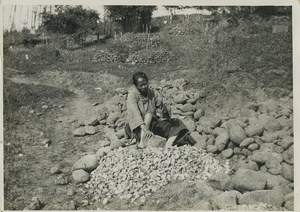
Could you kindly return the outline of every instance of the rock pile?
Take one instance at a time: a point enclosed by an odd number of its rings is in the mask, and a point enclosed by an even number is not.
[[[152,50],[150,51],[144,50],[140,50],[142,51],[137,51],[130,55],[129,56],[126,60],[127,63],[133,63],[131,62],[137,63],[148,64],[152,64],[169,63],[175,59],[173,52],[167,51],[156,51]]]
[[[261,203],[268,204],[293,210],[293,201],[294,162],[293,153],[294,149],[293,134],[293,118],[292,95],[276,100],[270,100],[258,103],[252,102],[247,103],[244,107],[238,109],[234,109],[229,113],[219,116],[207,115],[199,103],[206,96],[205,91],[197,90],[184,90],[187,82],[182,79],[170,81],[163,80],[156,84],[150,85],[163,95],[167,103],[171,106],[172,116],[183,120],[190,132],[192,137],[196,140],[195,148],[202,152],[203,151],[217,155],[221,157],[235,161],[233,168],[234,175],[214,175],[209,180],[212,186],[217,189],[224,191],[235,191],[229,195],[236,195],[236,201],[232,201],[232,196],[228,197],[230,202],[236,203],[228,206],[257,204]],[[98,120],[98,124],[106,125],[105,130],[106,144],[98,150],[97,157],[102,157],[113,149],[117,149],[123,145],[125,133],[123,129],[126,121],[126,102],[127,92],[125,88],[116,89],[117,95],[110,100],[106,105],[101,107],[102,115],[105,110],[107,115],[103,115]],[[214,204],[214,208],[219,208],[218,204]],[[276,203],[270,199],[276,199]],[[267,199],[266,195],[272,197]]]
[[[229,165],[228,163],[223,166],[219,165],[218,161],[209,155],[203,152],[198,150],[195,147],[186,146],[182,147],[174,147],[170,149],[158,148],[147,148],[143,150],[138,150],[131,148],[122,148],[108,152],[106,156],[101,157],[99,165],[91,174],[91,179],[86,185],[86,187],[93,190],[95,195],[100,199],[106,198],[110,198],[114,196],[118,196],[122,199],[129,199],[133,201],[139,198],[144,199],[152,193],[158,190],[165,185],[172,181],[181,180],[192,180],[201,179],[206,180],[216,173],[229,173]]]
[[[104,50],[100,52],[95,54],[92,59],[91,62],[112,62],[119,61],[120,59],[118,55],[117,55]]]

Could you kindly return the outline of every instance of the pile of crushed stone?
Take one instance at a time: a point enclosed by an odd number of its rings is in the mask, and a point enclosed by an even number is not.
[[[146,197],[158,190],[172,181],[189,180],[208,180],[211,175],[221,172],[228,174],[230,170],[229,161],[226,161],[224,165],[220,165],[218,160],[212,157],[211,155],[190,146],[183,146],[181,147],[173,147],[169,149],[159,148],[149,148],[137,150],[132,148],[120,148],[110,152],[105,156],[100,159],[99,165],[95,170],[91,172],[91,178],[86,187],[93,190],[98,199],[117,197],[133,201],[139,199],[146,201]]]

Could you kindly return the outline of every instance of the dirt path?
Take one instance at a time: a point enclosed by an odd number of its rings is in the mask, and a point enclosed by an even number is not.
[[[66,89],[76,94],[76,95],[75,99],[74,97],[71,102],[66,102],[65,104],[69,106],[66,108],[69,108],[68,113],[66,113],[64,118],[69,119],[76,119],[79,121],[84,123],[89,120],[89,118],[94,115],[93,114],[97,113],[97,111],[93,105],[89,102],[88,97],[84,90],[76,88],[75,87],[71,85],[72,80],[70,80],[66,82],[62,78],[60,82],[49,76],[48,81],[45,81],[45,78],[47,78],[47,76],[43,76],[42,78],[34,77],[30,77],[22,75],[12,77],[8,79],[12,81],[12,82],[20,84],[25,84],[40,85],[58,88]]]

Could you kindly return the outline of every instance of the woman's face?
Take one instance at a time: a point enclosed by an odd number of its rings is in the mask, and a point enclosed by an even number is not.
[[[143,78],[138,78],[137,83],[137,85],[136,86],[138,91],[143,94],[147,94],[149,85],[148,84],[148,80],[147,80]]]

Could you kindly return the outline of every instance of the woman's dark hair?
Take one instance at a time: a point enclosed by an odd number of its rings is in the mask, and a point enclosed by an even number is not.
[[[142,78],[148,81],[147,75],[143,72],[136,72],[133,76],[133,83],[136,87],[138,79],[141,78]]]

